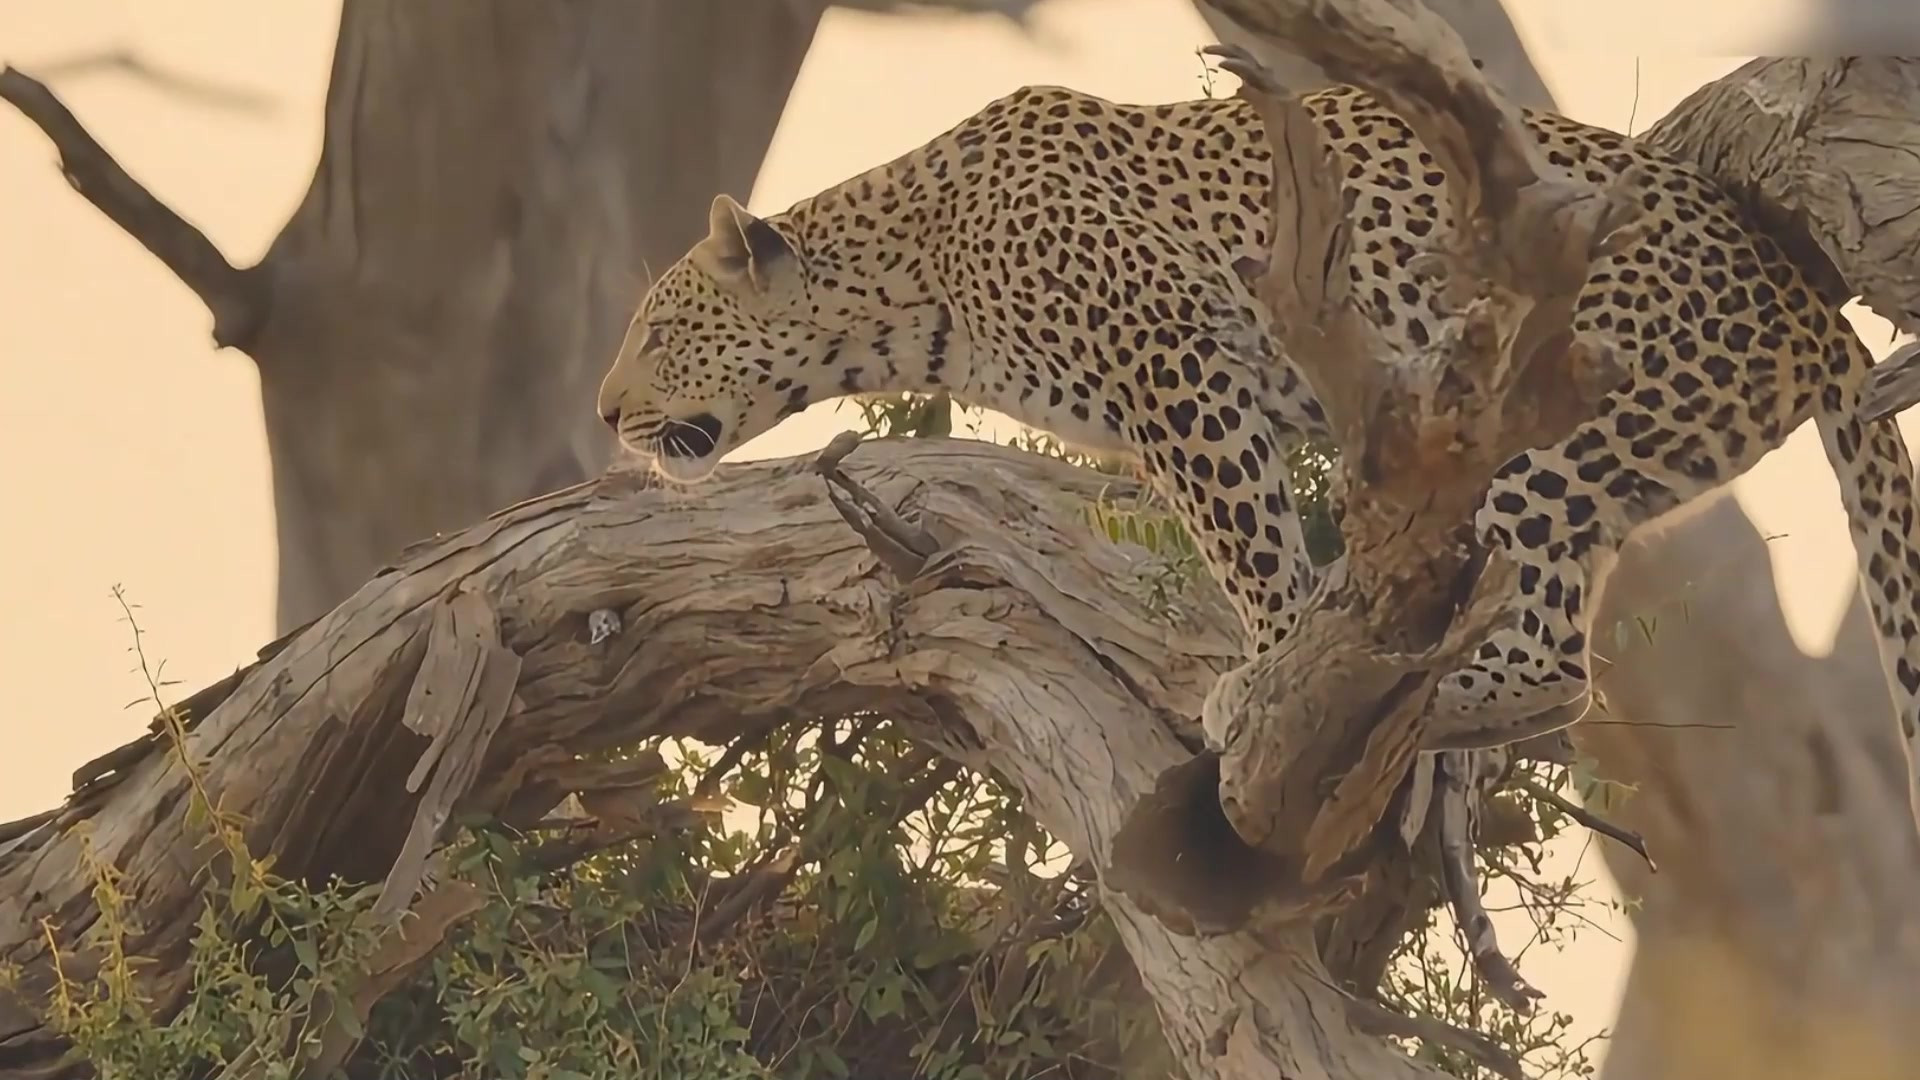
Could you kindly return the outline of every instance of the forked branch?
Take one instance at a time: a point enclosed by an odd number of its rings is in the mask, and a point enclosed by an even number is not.
[[[1283,92],[1250,54],[1226,45],[1211,49],[1244,82],[1240,94],[1260,113],[1274,152],[1273,259],[1237,267],[1272,310],[1284,352],[1312,384],[1332,425],[1342,462],[1336,481],[1348,554],[1330,572],[1286,644],[1225,675],[1210,693],[1202,716],[1210,741],[1220,751],[1218,802],[1235,833],[1291,872],[1284,913],[1340,905],[1373,859],[1383,819],[1415,760],[1436,683],[1502,624],[1514,570],[1478,542],[1471,520],[1497,470],[1519,452],[1561,440],[1587,419],[1627,372],[1604,343],[1575,336],[1569,318],[1592,261],[1620,249],[1637,235],[1638,203],[1549,166],[1522,127],[1520,113],[1480,76],[1454,32],[1414,0],[1237,0],[1217,5],[1245,26],[1377,95],[1409,124],[1447,172],[1453,221],[1416,264],[1439,314],[1425,344],[1402,346],[1381,332],[1349,293],[1350,225],[1327,142],[1302,101]],[[1136,878],[1144,906],[1160,911],[1181,906],[1143,874]],[[1165,800],[1143,811],[1166,813]]]

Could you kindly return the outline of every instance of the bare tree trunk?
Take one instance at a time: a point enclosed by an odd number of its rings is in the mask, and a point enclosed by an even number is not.
[[[345,0],[327,100],[322,155],[307,194],[258,266],[235,269],[205,237],[140,188],[40,85],[10,70],[1,93],[49,133],[78,189],[192,286],[214,314],[214,340],[247,353],[258,365],[272,470],[279,556],[277,623],[283,631],[325,613],[410,542],[475,520],[494,508],[595,475],[609,459],[613,444],[590,407],[596,387],[651,269],[669,265],[695,241],[716,191],[747,198],[827,0],[515,2],[511,0]],[[854,6],[885,11],[904,4],[866,0]],[[947,0],[944,6],[1024,8]]]
[[[281,565],[278,612],[282,630],[322,614],[412,541],[599,472],[613,449],[589,403],[651,267],[665,267],[697,238],[702,209],[716,190],[747,197],[813,34],[819,9],[794,3],[690,4],[661,0],[544,4],[459,0],[347,0],[327,100],[323,152],[309,192],[254,273],[270,284],[256,328],[236,343],[258,361],[272,467]]]

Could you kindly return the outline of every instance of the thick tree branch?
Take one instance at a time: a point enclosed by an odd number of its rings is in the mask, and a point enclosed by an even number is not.
[[[1106,867],[1123,815],[1166,768],[1189,757],[1194,717],[1217,671],[1238,659],[1237,632],[1222,597],[1208,589],[1186,598],[1190,618],[1171,626],[1112,584],[1139,572],[1145,552],[1100,541],[1080,509],[1115,481],[1027,453],[965,441],[902,439],[863,444],[838,469],[941,546],[911,583],[895,578],[840,516],[811,460],[724,468],[697,501],[624,471],[502,512],[472,528],[421,546],[241,677],[187,734],[187,747],[210,793],[247,821],[249,846],[290,876],[336,872],[353,880],[405,882],[403,853],[443,840],[439,807],[493,814],[559,797],[562,758],[672,734],[717,742],[794,718],[873,710],[902,718],[926,743],[1015,784],[1042,825],[1095,867]],[[186,992],[185,949],[195,903],[198,832],[179,813],[186,781],[173,755],[151,751],[119,761],[118,780],[68,810],[91,829],[37,827],[0,846],[0,958],[24,972],[23,996],[0,998],[1,1077],[73,1075],[54,1062],[63,1045],[33,1012],[52,970],[35,926],[51,917],[61,949],[78,951],[90,899],[81,835],[140,887],[132,914],[148,931],[128,945],[155,960],[147,988],[164,1011]],[[1104,887],[1103,896],[1191,1074],[1266,1080],[1278,1062],[1315,1054],[1329,1074],[1392,1078],[1434,1076],[1360,1030],[1319,962],[1309,927],[1186,939]],[[452,705],[414,711],[428,685],[455,688]],[[588,623],[610,608],[621,629],[596,642]]]
[[[1920,146],[1920,118],[1912,109],[1920,97],[1920,58],[1895,56],[1758,58],[1691,95],[1640,137],[1697,164],[1739,197],[1830,298],[1836,301],[1857,297],[1901,331],[1920,334],[1920,183],[1914,147]],[[1920,350],[1908,345],[1878,365],[1864,407],[1875,420],[1920,404]]]
[[[264,276],[256,269],[236,269],[202,232],[150,193],[105,150],[46,86],[11,66],[0,69],[0,96],[44,132],[60,154],[62,173],[74,189],[156,257],[204,302],[213,317],[213,340],[219,346],[246,349],[266,315],[271,296]]]
[[[1920,332],[1920,185],[1915,179],[1920,120],[1912,106],[1920,97],[1920,56],[1758,58],[1691,95],[1639,137],[1695,163],[1743,200],[1803,269],[1837,301],[1856,296],[1904,332]]]

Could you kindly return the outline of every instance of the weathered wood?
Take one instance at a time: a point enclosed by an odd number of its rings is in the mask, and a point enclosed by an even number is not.
[[[1146,552],[1100,540],[1084,506],[1116,481],[1037,456],[969,441],[895,440],[865,445],[837,467],[941,545],[914,580],[903,584],[842,519],[811,460],[723,468],[697,501],[625,471],[524,504],[415,550],[251,670],[187,733],[186,748],[210,793],[246,818],[249,845],[290,875],[326,872],[379,881],[435,831],[434,802],[408,789],[434,743],[408,726],[424,686],[487,686],[472,670],[490,624],[516,675],[497,730],[426,767],[424,791],[443,781],[460,808],[496,812],[511,806],[537,817],[568,792],[571,756],[670,733],[715,740],[780,718],[870,708],[910,720],[925,741],[1016,784],[1041,824],[1095,866],[1104,866],[1123,815],[1163,769],[1189,757],[1201,703],[1216,673],[1239,658],[1233,618],[1217,591],[1197,588],[1170,624],[1126,587],[1148,569]],[[185,993],[184,952],[199,894],[191,875],[210,854],[180,814],[187,779],[174,756],[154,748],[50,822],[0,846],[0,958],[25,972],[26,1000],[0,996],[0,1078],[76,1076],[54,1060],[62,1045],[33,1018],[32,1003],[51,975],[39,919],[51,918],[64,954],[87,919],[90,881],[81,863],[82,834],[135,885],[136,953],[156,957],[148,988],[163,1009]],[[1277,937],[1183,938],[1109,890],[1104,898],[1191,1074],[1267,1080],[1278,1063],[1347,1077],[1434,1076],[1372,1036],[1380,1018],[1350,1008],[1318,960],[1309,926]],[[447,771],[477,765],[466,781]]]
[[[1818,285],[1840,300],[1856,297],[1906,334],[1920,333],[1920,174],[1913,157],[1920,140],[1920,58],[1895,56],[1759,58],[1695,92],[1639,137],[1699,165],[1740,198]],[[1907,346],[1877,365],[1864,407],[1869,417],[1882,418],[1920,404],[1920,348]]]
[[[787,714],[872,707],[915,720],[921,738],[1019,785],[1042,823],[1097,867],[1110,861],[1128,808],[1178,764],[1220,765],[1191,755],[1194,716],[1215,673],[1238,659],[1224,606],[1206,592],[1177,627],[1160,623],[1124,591],[1140,553],[1094,541],[1075,504],[1109,481],[1006,450],[965,444],[868,446],[840,468],[939,545],[930,559],[916,542],[890,553],[891,568],[851,529],[808,462],[730,469],[697,501],[621,474],[507,510],[460,534],[422,545],[230,684],[210,689],[187,746],[212,790],[251,821],[250,840],[290,871],[390,881],[386,910],[412,903],[417,864],[454,806],[538,818],[569,792],[624,782],[581,770],[573,755],[668,732],[721,738]],[[1634,1061],[1686,1062],[1671,1075],[1708,1075],[1739,1055],[1742,1075],[1893,1075],[1914,1056],[1911,905],[1918,848],[1884,779],[1884,749],[1819,720],[1762,733],[1755,777],[1729,779],[1710,765],[1740,755],[1640,745],[1654,809],[1689,827],[1707,819],[1711,848],[1690,850],[1673,822],[1633,823],[1690,864],[1676,903],[1682,921],[1733,911],[1734,931],[1675,938],[1660,967],[1674,1018]],[[1180,938],[1109,882],[1104,895],[1186,1066],[1195,1076],[1433,1076],[1362,1033],[1413,1030],[1331,990],[1322,957],[1358,954],[1362,927],[1331,943],[1300,917],[1264,932]],[[78,828],[132,880],[149,929],[136,948],[161,958],[153,984],[163,1004],[182,993],[186,921],[198,898],[190,874],[207,855],[178,816],[185,778],[157,737],[90,770],[84,791],[55,815],[0,834],[0,953],[44,987],[49,965],[33,920],[49,914],[64,933],[85,924],[88,902]],[[0,1076],[72,1076],[26,1001],[0,998]],[[1784,696],[1729,668],[1702,683],[1715,694],[1675,704],[1687,716],[1725,709],[1727,685],[1746,687],[1756,713]],[[1405,426],[1352,458],[1390,451],[1421,467],[1436,456],[1419,427]],[[1741,811],[1790,837],[1791,860],[1739,830]],[[1454,612],[1436,603],[1410,636],[1445,645]],[[1668,696],[1657,677],[1625,682],[1616,668],[1601,689],[1639,686],[1656,695],[1634,714],[1655,716]],[[1822,1037],[1779,1019],[1811,999]],[[1786,1053],[1754,1032],[1785,1029],[1801,1039]],[[1362,403],[1406,389],[1391,382],[1348,395]],[[427,688],[459,701],[445,714],[426,708]],[[390,960],[410,964],[420,943],[400,940]],[[1818,794],[1812,814],[1780,792]],[[1796,980],[1810,988],[1798,999],[1778,989]],[[1745,641],[1737,613],[1720,629]],[[1377,484],[1382,505],[1405,495]],[[1470,551],[1452,569],[1474,574]]]
[[[1425,6],[1446,21],[1465,42],[1484,72],[1511,100],[1525,108],[1556,111],[1556,102],[1501,0],[1424,0]],[[1284,42],[1250,32],[1224,13],[1213,0],[1193,0],[1194,6],[1220,42],[1250,50],[1272,74],[1278,84],[1295,93],[1305,93],[1335,83],[1324,70]]]
[[[1219,47],[1262,117],[1275,157],[1274,252],[1270,265],[1240,267],[1273,311],[1286,354],[1302,367],[1327,413],[1341,457],[1338,487],[1347,553],[1282,646],[1227,674],[1209,694],[1203,719],[1211,744],[1222,749],[1218,799],[1234,829],[1247,843],[1277,857],[1310,892],[1333,867],[1346,867],[1321,887],[1329,904],[1349,898],[1364,867],[1353,860],[1374,833],[1414,761],[1432,688],[1494,627],[1513,570],[1475,542],[1471,518],[1496,470],[1516,453],[1566,436],[1627,370],[1602,342],[1573,335],[1569,316],[1590,262],[1631,236],[1639,206],[1611,190],[1559,177],[1521,127],[1518,111],[1479,73],[1447,25],[1422,7],[1366,0],[1304,3],[1214,3],[1249,32],[1282,40],[1338,78],[1365,85],[1407,118],[1448,172],[1456,220],[1468,223],[1426,269],[1456,318],[1425,348],[1401,355],[1349,297],[1345,276],[1325,272],[1343,261],[1349,227],[1318,127],[1245,51]],[[1175,896],[1146,899],[1156,911],[1180,906]],[[1149,894],[1157,874],[1133,878]]]
[[[1903,331],[1920,332],[1920,174],[1913,157],[1920,140],[1920,116],[1912,107],[1920,98],[1920,57],[1872,56],[1759,58],[1697,91],[1639,137],[1696,163],[1745,200],[1801,265],[1841,299],[1855,295]]]

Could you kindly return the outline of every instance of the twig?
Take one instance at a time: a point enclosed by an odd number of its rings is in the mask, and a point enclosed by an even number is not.
[[[842,432],[817,456],[815,468],[828,482],[828,495],[836,509],[889,569],[904,582],[918,577],[928,559],[939,550],[939,544],[922,529],[905,521],[892,509],[840,469],[840,463],[863,441],[856,432]]]
[[[1352,996],[1346,1000],[1349,1018],[1357,1028],[1371,1035],[1419,1039],[1423,1042],[1460,1051],[1488,1070],[1508,1080],[1526,1080],[1519,1061],[1486,1036],[1431,1017],[1406,1015],[1377,1002]]]
[[[116,71],[163,92],[194,100],[203,105],[233,111],[264,115],[273,112],[273,98],[268,94],[164,69],[127,49],[109,49],[70,57],[64,60],[36,65],[46,79],[68,78],[97,71]]]
[[[218,347],[246,348],[264,320],[269,297],[265,278],[256,268],[238,269],[197,229],[135,181],[45,85],[10,66],[0,69],[0,96],[44,132],[60,154],[62,173],[74,189],[155,256],[203,300],[214,318],[213,339]]]
[[[1467,949],[1484,984],[1496,998],[1521,1015],[1531,1014],[1534,1000],[1545,996],[1526,982],[1511,962],[1501,953],[1496,933],[1479,894],[1468,820],[1469,813],[1467,775],[1469,752],[1449,751],[1440,755],[1437,770],[1440,782],[1440,846],[1445,889],[1458,926],[1466,940]]]
[[[1550,805],[1589,830],[1611,838],[1629,848],[1642,857],[1651,872],[1658,872],[1657,866],[1650,854],[1643,837],[1637,833],[1614,824],[1548,789],[1534,780],[1524,779],[1517,785],[1537,799]]]

